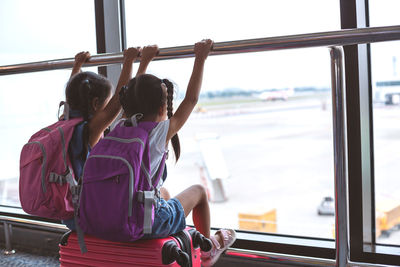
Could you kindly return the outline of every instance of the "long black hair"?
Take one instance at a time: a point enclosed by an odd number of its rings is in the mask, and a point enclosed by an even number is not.
[[[72,76],[67,84],[65,92],[66,96],[66,100],[71,110],[78,111],[83,118],[85,122],[89,121],[94,112],[92,105],[94,99],[97,98],[100,104],[103,104],[104,102],[110,94],[112,89],[112,85],[110,81],[105,77],[96,73],[92,72],[82,72]],[[86,161],[87,150],[89,139],[89,130],[86,122],[83,131],[83,144],[82,159]]]
[[[130,117],[135,114],[140,113],[145,116],[158,114],[160,108],[167,104],[167,114],[170,119],[173,115],[173,104],[174,84],[167,79],[162,79],[150,74],[142,74],[130,80],[130,81],[126,87],[120,91],[120,101],[126,116]],[[176,161],[180,158],[180,144],[178,134],[175,134],[171,140],[172,146],[174,150]],[[162,82],[167,86],[167,94],[165,94],[162,88]]]

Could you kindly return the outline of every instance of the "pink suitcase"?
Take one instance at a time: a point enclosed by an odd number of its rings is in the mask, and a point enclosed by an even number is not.
[[[60,244],[60,266],[65,267],[93,266],[105,267],[110,266],[114,267],[125,266],[185,266],[201,267],[200,254],[200,249],[207,251],[212,248],[210,240],[206,238],[193,228],[187,227],[185,230],[167,238],[160,239],[144,240],[128,243],[110,241],[99,239],[93,236],[85,235],[85,241],[88,252],[82,255],[77,240],[77,234],[73,232],[67,236],[63,237]]]

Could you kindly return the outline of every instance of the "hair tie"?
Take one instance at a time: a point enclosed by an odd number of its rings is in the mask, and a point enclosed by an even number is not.
[[[162,88],[167,91],[168,90],[167,85],[163,82],[162,81],[161,86]]]
[[[83,79],[83,85],[84,85],[88,87],[90,90],[90,83],[89,79],[85,79],[84,81]]]

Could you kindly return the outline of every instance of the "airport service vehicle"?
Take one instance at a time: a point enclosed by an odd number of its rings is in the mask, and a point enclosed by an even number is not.
[[[400,203],[392,200],[381,200],[377,202],[376,209],[376,236],[384,236],[389,237],[392,231],[400,230]]]
[[[324,197],[317,209],[318,213],[318,215],[334,215],[335,213],[335,207],[334,200],[332,197],[328,196],[326,197]]]

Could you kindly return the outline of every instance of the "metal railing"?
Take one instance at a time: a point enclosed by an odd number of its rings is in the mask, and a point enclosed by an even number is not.
[[[354,29],[326,32],[275,37],[253,39],[225,42],[214,43],[213,50],[210,55],[218,55],[275,50],[298,48],[340,46],[376,42],[396,40],[400,40],[400,26],[391,26],[389,27],[381,27]],[[0,66],[0,75],[34,72],[39,71],[72,68],[74,62],[74,58],[68,58],[64,59],[60,59],[12,65]],[[159,55],[153,60],[160,60],[181,58],[194,57],[193,45],[183,46],[167,48],[161,48]],[[114,53],[95,55],[91,57],[85,66],[100,66],[123,63],[123,54],[121,53]]]
[[[332,100],[333,118],[335,190],[335,207],[336,221],[335,225],[336,261],[303,257],[288,255],[280,256],[280,262],[295,263],[304,262],[308,266],[327,266],[332,265],[341,266],[385,266],[376,264],[356,263],[349,261],[349,243],[347,219],[347,187],[345,142],[346,138],[345,125],[345,108],[343,86],[344,79],[343,64],[343,54],[341,46],[348,45],[370,43],[396,40],[400,40],[400,26],[392,26],[388,27],[380,27],[344,30],[328,32],[296,35],[215,43],[211,55],[217,55],[263,51],[313,47],[330,47],[331,61]],[[58,69],[71,68],[74,62],[74,58],[63,59],[4,66],[0,66],[0,75],[5,75]],[[158,60],[193,57],[193,45],[168,48],[161,48],[159,55],[153,60]],[[122,63],[122,53],[114,53],[92,56],[85,66],[98,66]],[[229,251],[238,251],[236,248]],[[270,255],[272,253],[263,253]]]

